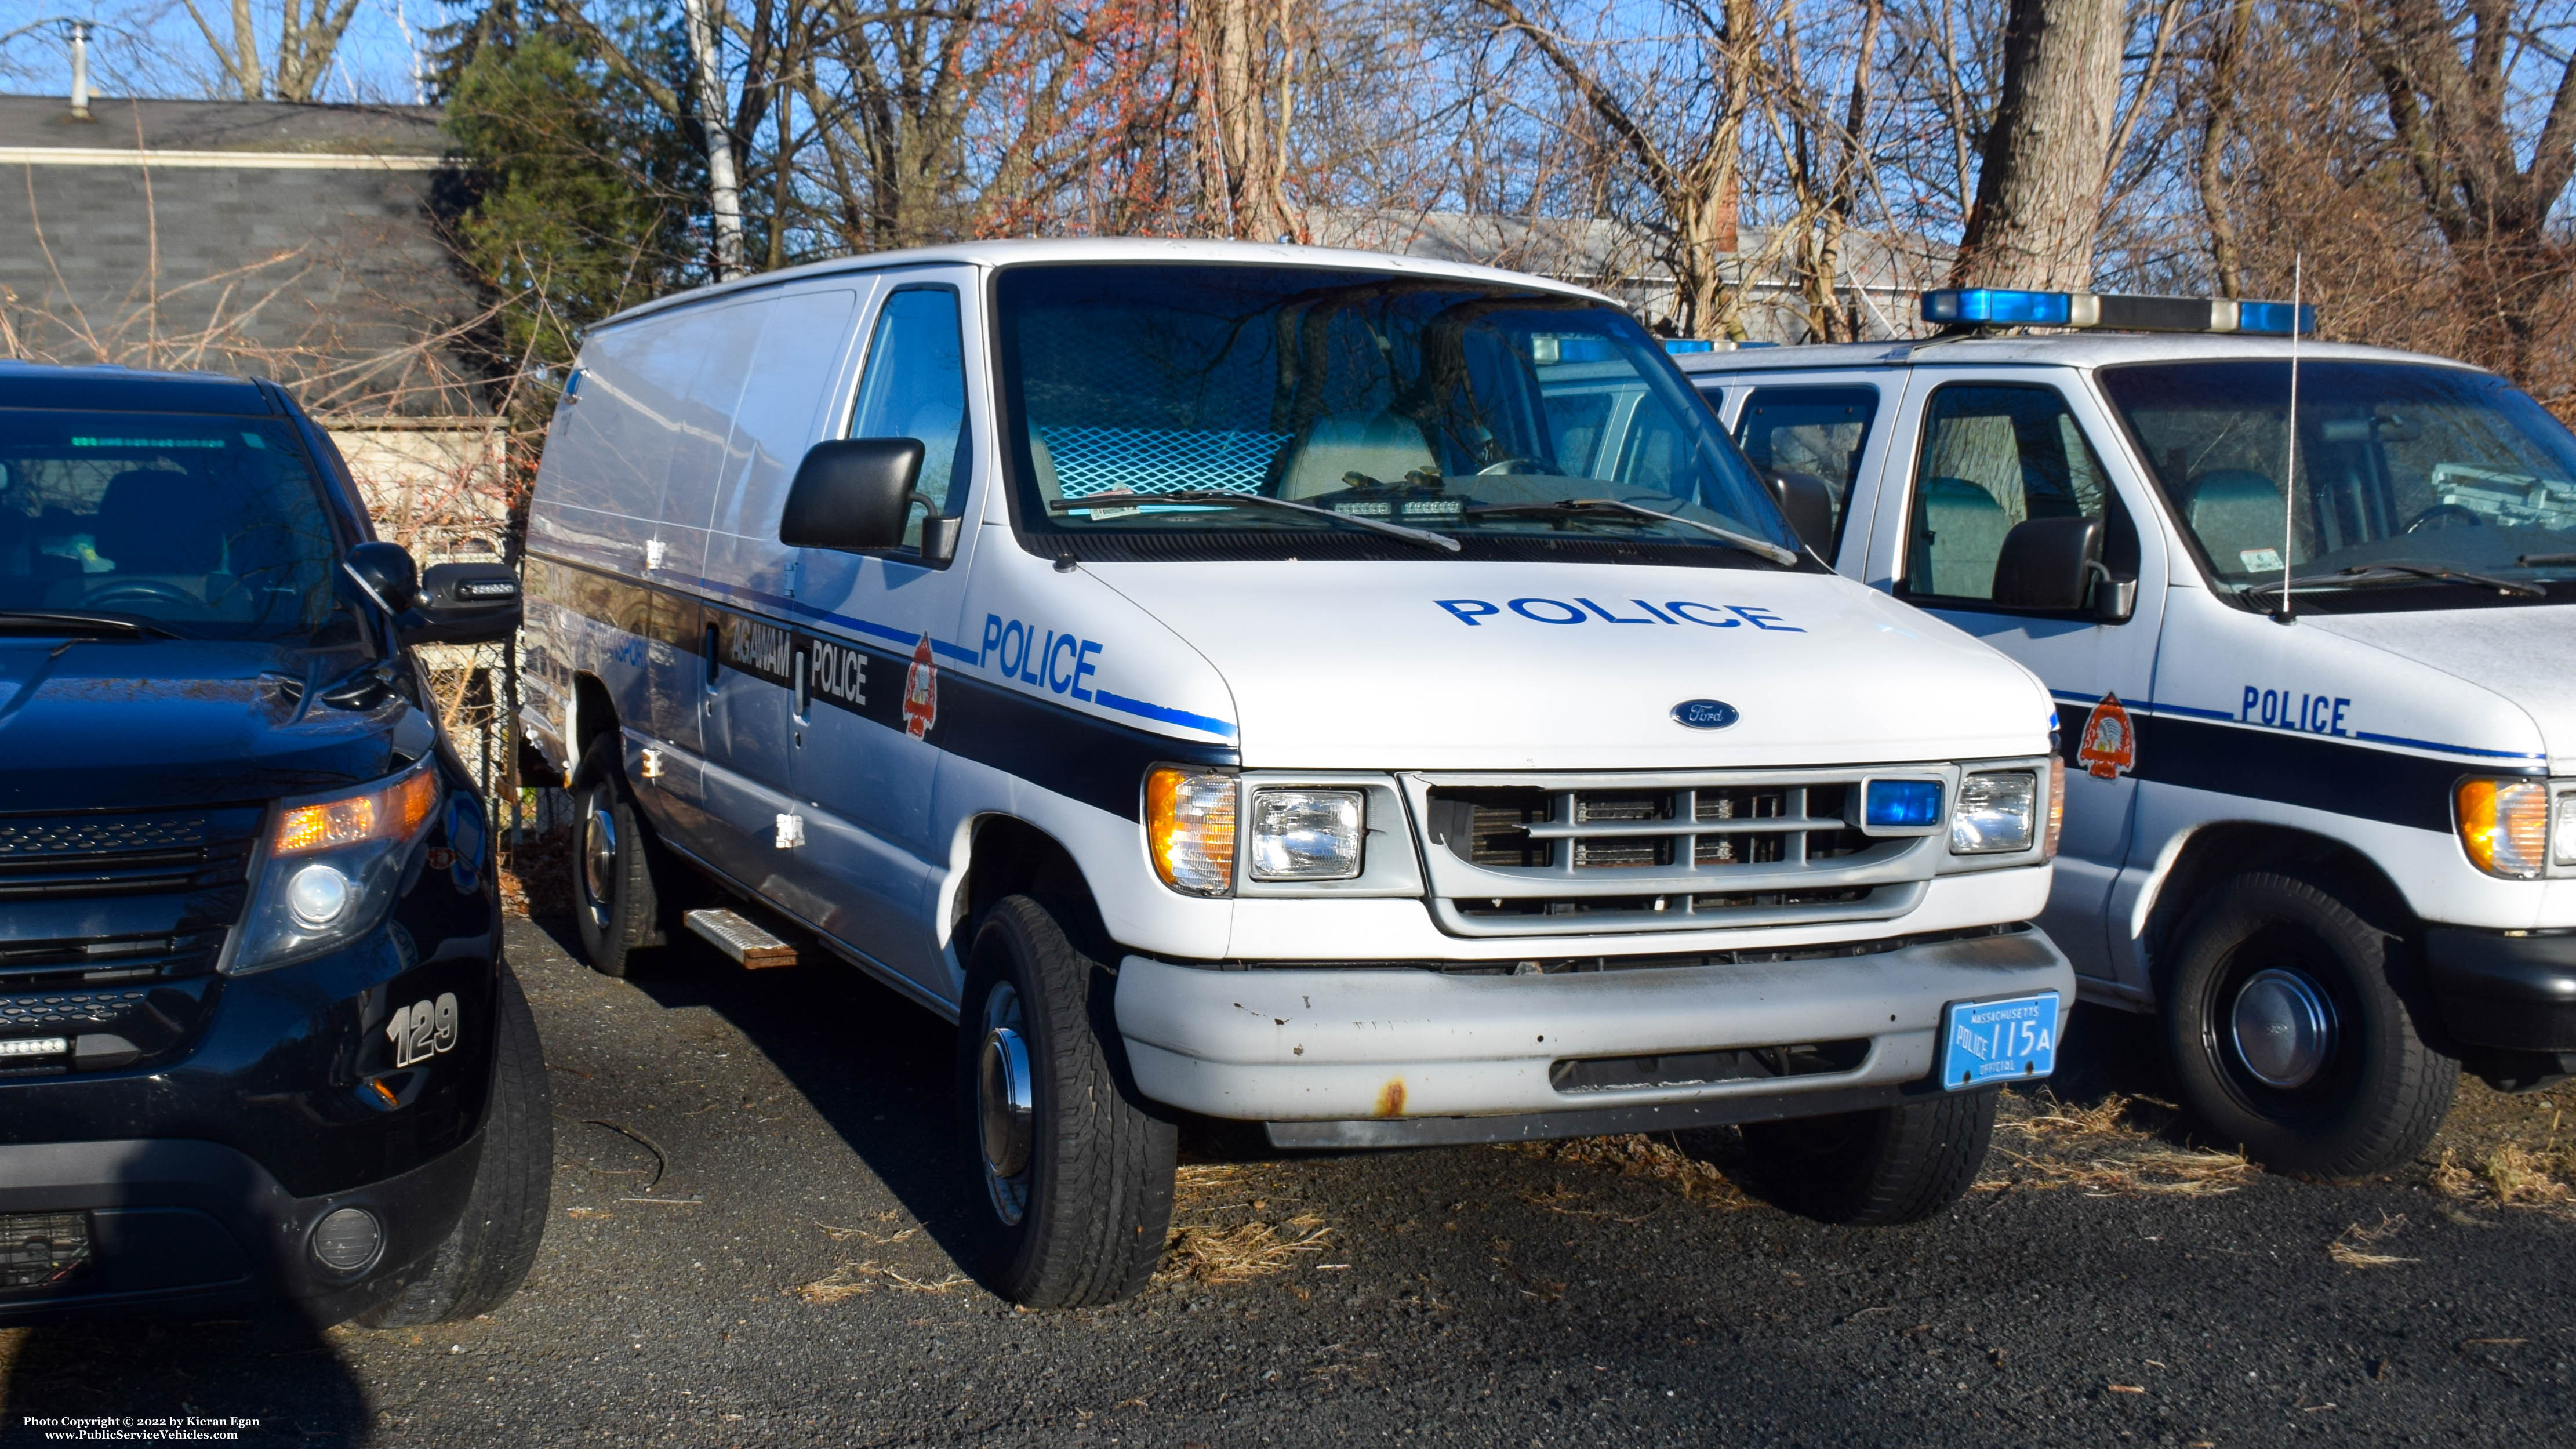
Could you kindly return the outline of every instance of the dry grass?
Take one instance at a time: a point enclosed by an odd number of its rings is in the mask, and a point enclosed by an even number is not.
[[[1987,1191],[2078,1189],[2092,1196],[2162,1195],[2211,1196],[2237,1191],[2259,1171],[2243,1154],[2174,1145],[2162,1136],[2179,1117],[2179,1108],[2154,1098],[2113,1094],[2090,1106],[2065,1105],[2044,1089],[2031,1097],[2009,1092],[2003,1097],[1993,1158],[1977,1189]]]
[[[1282,1272],[1306,1256],[1320,1254],[1333,1231],[1315,1212],[1274,1214],[1264,1174],[1241,1164],[1184,1164],[1176,1173],[1173,1221],[1155,1280],[1162,1283],[1189,1281],[1217,1285],[1238,1284]]]
[[[893,1291],[943,1295],[972,1283],[970,1278],[956,1273],[931,1282],[917,1279],[870,1260],[855,1263],[844,1262],[826,1277],[793,1286],[793,1295],[810,1304],[826,1305],[877,1291],[880,1287]]]
[[[2449,1201],[2446,1214],[2470,1221],[2460,1208],[2527,1210],[2576,1222],[2576,1147],[2568,1142],[2566,1108],[2576,1104],[2576,1087],[2561,1087],[2529,1095],[2504,1095],[2464,1079],[2455,1109],[2427,1156],[2427,1184]]]
[[[1499,1150],[1554,1163],[1611,1171],[1625,1177],[1641,1177],[1673,1184],[1684,1198],[1727,1210],[1758,1205],[1756,1200],[1734,1185],[1717,1165],[1678,1146],[1672,1134],[1632,1134],[1624,1136],[1571,1139],[1500,1145]],[[1523,1195],[1531,1204],[1574,1216],[1611,1216],[1605,1213],[1571,1207],[1576,1198],[1561,1183],[1544,1193]]]
[[[2406,1225],[2407,1219],[2403,1213],[2392,1216],[2383,1213],[2381,1221],[2376,1227],[2366,1228],[2354,1223],[2327,1246],[2328,1257],[2340,1265],[2360,1269],[2393,1267],[2418,1262],[2415,1258],[2391,1255],[2374,1251],[2372,1246],[2393,1236]]]

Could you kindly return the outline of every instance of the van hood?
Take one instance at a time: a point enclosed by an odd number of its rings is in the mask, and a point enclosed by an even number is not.
[[[2349,639],[2450,676],[2507,701],[2529,715],[2555,772],[2576,771],[2576,674],[2567,664],[2576,654],[2576,605],[2543,605],[2374,614],[2309,614],[2300,616],[2299,626]],[[2455,699],[2447,707],[2456,713],[2461,707]]]
[[[1230,690],[1244,764],[1363,769],[1551,769],[1760,767],[1958,759],[2044,752],[2054,716],[2047,690],[2019,664],[1934,618],[1833,574],[1641,566],[1288,561],[1084,566],[1201,653]],[[1693,700],[1727,707],[1679,710]]]
[[[383,693],[366,709],[338,709],[315,698],[319,690],[363,661],[356,652],[184,640],[35,638],[0,640],[0,812],[139,808],[256,801],[333,788],[380,777],[434,742],[434,727],[408,701]]]

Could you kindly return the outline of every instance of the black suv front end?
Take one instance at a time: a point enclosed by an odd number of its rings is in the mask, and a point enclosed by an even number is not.
[[[502,959],[492,851],[482,799],[428,712],[427,682],[409,642],[505,637],[517,614],[514,589],[496,606],[495,565],[434,570],[427,600],[401,551],[375,541],[335,450],[275,387],[224,379],[0,368],[0,1326],[105,1309],[223,1311],[284,1302],[321,1324],[364,1314],[426,1322],[515,1288],[543,1220],[528,1217],[526,1179],[543,1174],[543,1078],[525,1005]],[[480,580],[478,607],[455,611],[459,568]]]

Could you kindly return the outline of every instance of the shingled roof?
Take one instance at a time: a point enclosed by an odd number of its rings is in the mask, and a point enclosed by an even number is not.
[[[482,411],[450,340],[474,316],[475,296],[442,241],[435,210],[451,149],[435,107],[97,99],[84,122],[58,97],[0,96],[0,349],[33,360],[202,368],[269,376],[291,385],[316,411],[348,415],[452,416]]]

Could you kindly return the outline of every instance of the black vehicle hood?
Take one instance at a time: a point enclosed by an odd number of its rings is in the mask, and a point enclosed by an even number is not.
[[[316,697],[321,688],[366,661],[354,650],[311,650],[268,644],[178,639],[0,639],[0,812],[138,808],[262,800],[330,789],[380,777],[434,743],[434,727],[410,702],[383,690],[366,709],[335,708]]]

